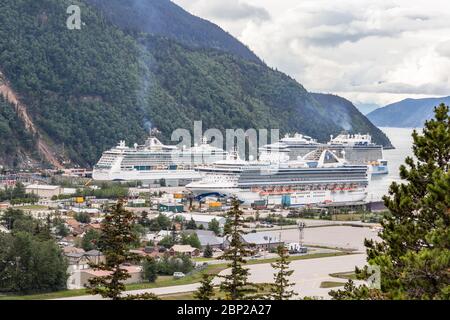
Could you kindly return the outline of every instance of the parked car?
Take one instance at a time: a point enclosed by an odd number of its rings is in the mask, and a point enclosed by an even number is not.
[[[184,273],[180,272],[174,272],[173,277],[176,279],[180,279],[185,277],[186,275]]]
[[[288,248],[290,254],[303,254],[308,252],[308,251],[307,247],[303,246],[298,243],[291,243],[287,245],[287,249]]]

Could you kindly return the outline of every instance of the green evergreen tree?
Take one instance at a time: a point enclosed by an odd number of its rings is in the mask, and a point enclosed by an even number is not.
[[[14,225],[15,221],[23,219],[25,217],[25,213],[21,210],[10,208],[8,208],[0,217],[0,222],[3,226],[9,230],[12,230]]]
[[[99,241],[102,233],[94,229],[89,229],[84,235],[81,241],[81,247],[86,251],[95,250],[93,249],[98,249]]]
[[[176,243],[170,235],[166,236],[158,242],[158,246],[160,246],[164,247],[168,249],[172,247],[172,246],[176,244]]]
[[[76,221],[81,222],[79,223],[84,223],[86,224],[91,222],[91,218],[89,214],[90,213],[80,212],[78,213],[76,213],[74,217]]]
[[[217,235],[221,234],[220,233],[220,225],[218,220],[214,218],[208,224],[208,230],[212,231]]]
[[[122,295],[126,288],[123,281],[131,277],[126,269],[122,267],[124,263],[138,260],[138,255],[130,253],[129,246],[136,242],[136,236],[133,230],[133,226],[135,218],[133,214],[123,208],[123,203],[120,199],[118,203],[108,210],[102,223],[102,231],[99,243],[99,249],[105,254],[106,261],[96,264],[90,264],[93,269],[110,272],[108,275],[91,278],[87,287],[90,294],[101,295],[102,297],[114,300],[149,299],[156,299],[156,296],[152,294],[130,295],[126,296]]]
[[[194,298],[200,300],[212,300],[214,296],[214,287],[212,283],[214,276],[206,273],[205,272],[202,276],[201,285],[198,289],[194,294]]]
[[[181,243],[183,245],[189,245],[195,248],[200,249],[201,249],[201,243],[196,233],[194,233],[190,235],[184,234],[182,234]]]
[[[208,244],[207,244],[204,250],[203,255],[206,258],[212,258],[213,255],[213,251],[212,247]]]
[[[195,230],[197,229],[197,226],[193,218],[191,217],[190,221],[187,223],[186,228],[186,229]]]
[[[247,298],[249,294],[255,294],[258,290],[256,286],[248,281],[249,272],[248,268],[245,268],[246,260],[243,258],[250,254],[250,250],[248,250],[243,242],[242,235],[246,234],[242,229],[244,224],[243,213],[240,209],[240,202],[236,199],[232,199],[232,208],[227,214],[227,223],[224,234],[227,238],[229,242],[229,247],[219,259],[231,262],[227,266],[232,269],[230,275],[219,276],[225,280],[220,285],[221,291],[225,293],[226,300],[241,300]]]
[[[156,258],[150,257],[148,257],[143,263],[143,275],[144,279],[152,283],[155,282],[158,276],[158,264],[155,259]]]
[[[294,284],[289,281],[289,277],[293,274],[294,270],[289,270],[289,265],[290,263],[288,254],[287,249],[280,245],[277,249],[278,257],[277,261],[270,266],[276,270],[278,270],[278,272],[274,274],[275,283],[271,286],[270,291],[269,298],[275,300],[287,300],[292,298],[297,295],[294,290],[289,290]]]
[[[389,195],[384,197],[384,202],[391,214],[382,221],[383,229],[379,235],[383,242],[365,241],[369,265],[380,267],[381,288],[375,288],[348,286],[343,290],[333,291],[329,294],[336,299],[450,299],[450,179],[449,175],[450,145],[450,125],[449,108],[442,104],[435,108],[435,118],[425,122],[423,134],[413,131],[413,149],[416,160],[410,157],[406,158],[406,165],[400,166],[400,176],[406,183],[402,184],[394,183],[390,186]],[[359,278],[365,279],[370,275],[367,268],[356,270]]]
[[[70,231],[66,225],[64,219],[57,217],[53,219],[52,223],[55,228],[55,232],[57,236],[61,237],[65,237],[69,235]]]
[[[177,230],[175,224],[172,225],[171,234],[172,240],[175,244],[177,240]]]
[[[68,264],[60,248],[54,239],[43,239],[32,233],[24,231],[14,231],[10,233],[4,233],[0,232],[0,292],[25,294],[57,291],[66,289],[67,280],[68,276],[67,271]]]

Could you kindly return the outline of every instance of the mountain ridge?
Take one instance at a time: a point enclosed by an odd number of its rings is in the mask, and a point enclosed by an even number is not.
[[[418,128],[423,127],[425,121],[432,118],[434,114],[434,107],[439,105],[441,103],[445,103],[446,105],[450,105],[450,96],[445,97],[416,99],[408,98],[388,105],[373,111],[366,116],[376,125],[383,127],[405,127]]]

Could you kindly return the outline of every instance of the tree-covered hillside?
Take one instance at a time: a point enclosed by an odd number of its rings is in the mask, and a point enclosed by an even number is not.
[[[121,138],[136,140],[144,135],[140,110],[136,102],[136,91],[138,87],[138,51],[134,40],[124,35],[121,31],[111,27],[91,9],[82,5],[82,17],[85,24],[81,30],[70,30],[66,27],[67,7],[74,1],[58,0],[8,0],[0,2],[0,68],[15,90],[21,97],[21,102],[27,106],[29,112],[43,135],[48,137],[59,149],[59,153],[64,151],[70,159],[83,164],[93,164],[103,150],[114,144]]]
[[[328,113],[335,115],[332,119],[337,125],[341,126],[344,130],[349,132],[369,133],[371,134],[374,141],[380,143],[389,148],[391,145],[387,137],[384,132],[377,128],[374,128],[373,124],[354,106],[352,102],[344,98],[330,94],[326,94],[312,93],[313,97],[321,104],[327,107]]]
[[[169,0],[85,0],[90,4],[97,8],[107,17],[122,29],[132,32],[144,32],[153,35],[163,36],[189,46],[200,48],[212,48],[231,53],[254,62],[261,62],[259,58],[243,44],[216,25],[208,21],[192,15],[181,8]]]
[[[340,115],[320,103],[299,84],[287,76],[250,59],[243,59],[238,55],[211,48],[200,48],[136,30],[120,29],[108,16],[82,1],[56,0],[5,0],[0,3],[0,70],[20,99],[38,130],[40,138],[48,142],[61,161],[68,159],[82,165],[93,165],[104,151],[123,139],[130,143],[142,143],[146,137],[149,123],[161,130],[163,140],[169,141],[172,130],[179,128],[192,129],[193,120],[203,120],[204,128],[280,128],[282,133],[297,131],[324,140],[344,129],[341,123],[335,121]],[[347,108],[354,132],[370,132],[378,143],[389,144],[387,138],[378,134],[378,129],[364,122],[364,117],[353,108]],[[73,3],[81,5],[82,30],[70,30],[66,27],[67,7]],[[6,139],[22,139],[11,133],[4,133]],[[37,149],[24,145],[30,155]]]
[[[151,74],[155,76],[156,87],[147,90],[149,97],[145,104],[148,108],[153,123],[168,137],[173,129],[182,128],[192,129],[193,120],[202,120],[204,128],[216,128],[220,129],[235,128],[280,128],[282,132],[301,131],[321,139],[327,139],[329,133],[341,130],[330,118],[325,108],[314,100],[302,86],[282,73],[274,71],[262,65],[243,60],[231,55],[216,51],[191,49],[167,40],[148,37],[143,42],[156,63],[149,63]]]

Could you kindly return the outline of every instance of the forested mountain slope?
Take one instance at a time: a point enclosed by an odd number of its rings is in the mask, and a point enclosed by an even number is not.
[[[216,25],[208,21],[192,15],[184,10],[180,7],[169,0],[85,0],[90,4],[97,8],[107,17],[122,29],[132,32],[144,32],[152,35],[163,36],[189,46],[200,48],[212,48],[231,53],[254,62],[260,62],[260,59],[251,51],[246,46]]]
[[[269,68],[258,61],[244,58],[225,49],[203,48],[139,30],[119,29],[120,25],[109,16],[84,1],[76,1],[81,7],[83,25],[81,30],[69,30],[66,26],[67,8],[74,1],[64,0],[2,0],[0,4],[0,70],[19,97],[39,132],[39,137],[49,143],[55,156],[62,162],[70,162],[82,165],[93,165],[104,150],[113,146],[122,138],[129,143],[142,143],[147,135],[149,122],[161,131],[163,140],[169,141],[172,130],[179,128],[192,129],[193,121],[202,120],[204,128],[280,128],[282,133],[297,131],[313,136],[323,141],[345,129],[337,120],[341,117],[321,103],[290,77]],[[348,108],[344,111],[350,115],[353,132],[370,132],[378,143],[389,144],[388,138],[378,134],[378,129],[363,121],[364,117],[356,109]],[[9,148],[25,150],[35,158],[37,147],[19,141]],[[5,139],[21,139],[13,131],[3,130]],[[0,154],[2,163],[12,165],[18,162]],[[2,104],[3,112],[8,109]]]
[[[391,147],[390,143],[388,144],[382,141],[388,141],[388,139],[384,132],[383,132],[377,128],[375,130],[372,123],[354,106],[352,102],[344,98],[337,96],[338,95],[326,94],[312,93],[313,97],[321,104],[327,106],[329,113],[335,115],[332,119],[337,125],[341,126],[344,130],[349,132],[370,133],[375,141],[379,143],[382,142],[387,147]]]

